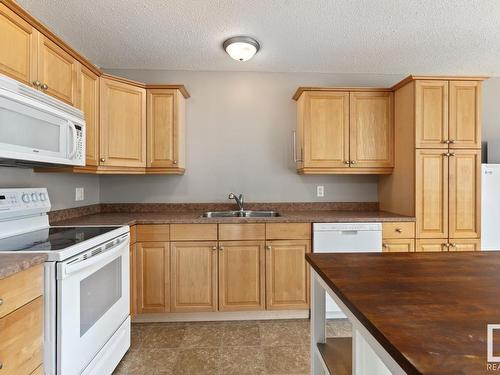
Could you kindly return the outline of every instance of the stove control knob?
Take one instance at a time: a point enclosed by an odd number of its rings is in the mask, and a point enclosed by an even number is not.
[[[24,203],[29,203],[30,201],[30,196],[28,194],[24,193],[25,194],[22,194],[21,198]]]
[[[31,195],[31,199],[33,202],[37,202],[39,199],[38,200],[38,195],[36,193],[32,193]]]
[[[40,193],[40,195],[39,193],[40,201],[46,201],[46,194],[44,193]]]

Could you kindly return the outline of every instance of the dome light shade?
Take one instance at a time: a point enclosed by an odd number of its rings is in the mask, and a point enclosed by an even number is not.
[[[259,51],[260,47],[259,43],[254,39],[250,37],[244,36],[240,36],[227,39],[223,44],[223,48],[229,55],[232,59],[239,61],[246,61],[250,59]]]

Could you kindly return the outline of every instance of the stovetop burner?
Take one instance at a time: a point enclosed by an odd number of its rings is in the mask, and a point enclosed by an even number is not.
[[[19,235],[6,238],[0,240],[0,251],[56,251],[64,249],[109,232],[120,227],[118,226],[105,226],[103,227],[51,227],[44,229],[30,232]]]

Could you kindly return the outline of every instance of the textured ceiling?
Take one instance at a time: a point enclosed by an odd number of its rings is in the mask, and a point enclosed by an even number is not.
[[[500,1],[496,0],[232,0],[147,0],[137,1],[103,0],[17,0],[21,5],[94,63],[105,68],[165,69],[174,70],[230,70],[296,72],[393,73],[500,74]],[[231,60],[220,47],[227,37],[243,34],[253,36],[261,43],[262,49],[252,61],[241,63]]]

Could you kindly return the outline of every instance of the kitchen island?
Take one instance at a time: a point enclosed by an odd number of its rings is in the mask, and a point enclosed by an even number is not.
[[[494,362],[495,358],[487,358],[487,325],[500,323],[500,252],[469,252],[465,253],[427,253],[307,254],[306,258],[311,266],[311,352],[312,375],[321,374],[342,361],[331,356],[342,352],[342,343],[325,339],[325,293],[329,294],[341,308],[353,325],[352,353],[352,374],[490,374],[499,371],[500,364]],[[489,355],[498,356],[500,349],[500,334],[494,334]]]

